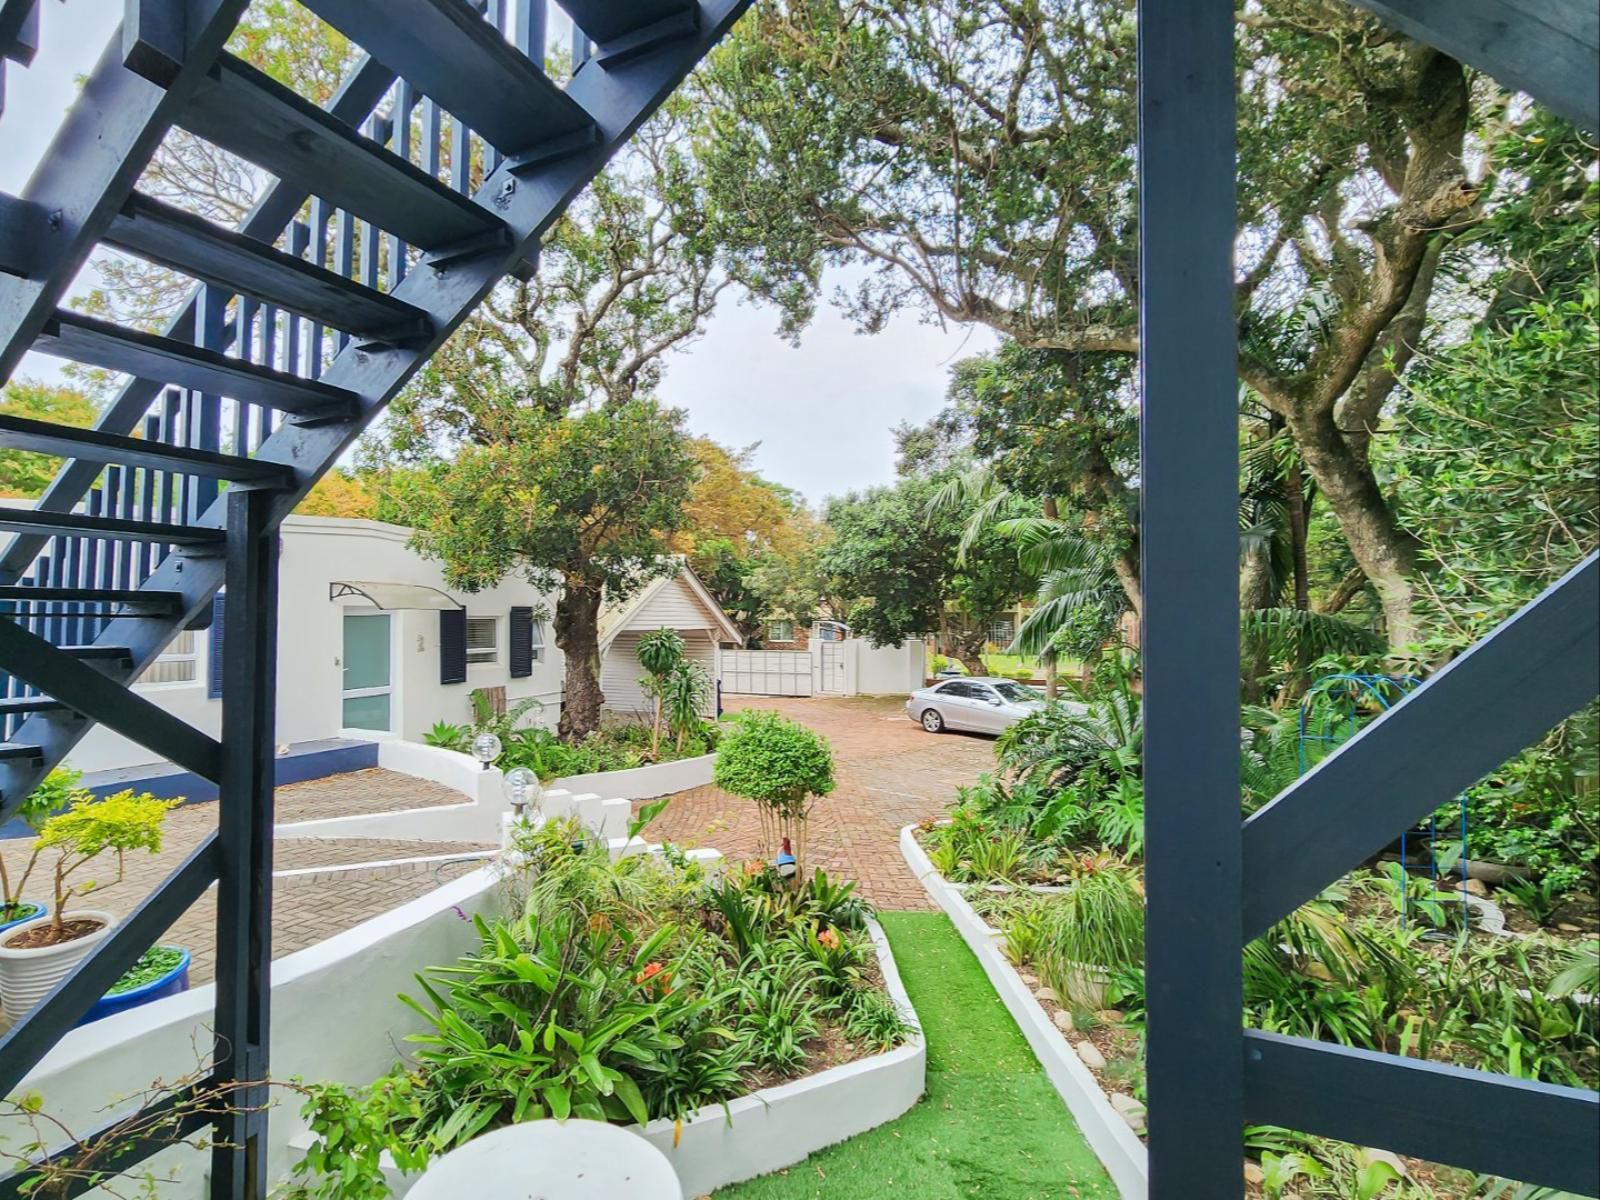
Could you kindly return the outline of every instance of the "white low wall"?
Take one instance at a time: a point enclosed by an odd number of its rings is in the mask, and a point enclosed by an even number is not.
[[[364,1084],[386,1072],[401,1056],[405,1035],[422,1029],[422,1020],[394,999],[398,992],[418,993],[414,974],[426,966],[449,963],[477,947],[477,936],[469,916],[494,908],[500,875],[488,866],[271,965],[272,1077]],[[210,1052],[215,990],[210,984],[93,1023],[68,1034],[23,1081],[14,1094],[37,1093],[45,1112],[75,1130],[91,1130],[138,1108],[137,1096],[159,1079],[171,1082],[194,1071]],[[280,1177],[291,1164],[289,1141],[304,1131],[297,1095],[277,1094],[268,1127],[271,1176]],[[160,1184],[163,1200],[201,1200],[209,1154],[180,1150],[163,1154],[160,1165],[177,1173],[173,1181]],[[13,1147],[33,1139],[25,1124],[16,1118],[0,1119],[0,1141]]]
[[[626,770],[593,773],[560,778],[550,781],[546,789],[562,789],[576,793],[595,792],[609,798],[632,800],[650,799],[710,784],[716,757],[715,753],[692,758],[648,765]]]
[[[1096,1155],[1106,1168],[1124,1200],[1146,1200],[1148,1192],[1148,1157],[1146,1147],[1112,1106],[1096,1080],[1002,952],[1003,939],[972,909],[959,888],[941,877],[915,838],[915,826],[908,825],[901,830],[900,845],[906,862],[932,898],[950,918],[982,966]]]
[[[636,1130],[671,1160],[686,1197],[700,1197],[720,1188],[791,1166],[818,1150],[846,1140],[902,1115],[916,1103],[925,1089],[926,1047],[919,1028],[904,1045],[885,1053],[834,1068],[731,1101],[726,1108],[715,1106],[700,1110],[679,1126],[664,1118]],[[906,1019],[915,1025],[916,1015],[898,973],[886,936],[875,921],[869,928],[888,992]],[[415,1182],[392,1170],[387,1172],[394,1197],[404,1197]]]
[[[497,768],[484,769],[474,758],[457,752],[392,738],[379,743],[379,767],[438,783],[462,794],[463,803],[279,824],[275,828],[276,837],[296,839],[327,838],[498,843],[510,805],[504,791],[504,774]],[[552,780],[544,790],[544,808],[550,816],[580,815],[586,824],[610,838],[625,836],[632,801],[659,797],[710,783],[716,755],[708,755],[621,771],[586,774]]]

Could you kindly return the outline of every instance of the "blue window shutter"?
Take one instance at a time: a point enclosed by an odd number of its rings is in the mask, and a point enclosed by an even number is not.
[[[441,684],[465,683],[467,675],[466,644],[467,613],[465,609],[440,610],[439,645]]]
[[[210,648],[207,685],[209,698],[220,699],[223,693],[224,629],[225,595],[218,593],[212,600],[210,632]]]
[[[514,678],[528,677],[532,675],[533,654],[532,641],[533,611],[531,607],[513,606],[509,613],[509,675]]]

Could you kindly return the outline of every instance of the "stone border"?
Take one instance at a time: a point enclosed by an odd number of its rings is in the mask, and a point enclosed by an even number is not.
[[[1146,1148],[1111,1104],[1100,1085],[1000,949],[1002,939],[973,909],[958,886],[941,877],[916,839],[914,824],[901,829],[900,846],[904,859],[934,902],[948,915],[986,973],[1081,1130],[1125,1200],[1146,1200],[1148,1189],[1148,1157]]]
[[[642,1128],[629,1127],[661,1150],[673,1164],[686,1197],[703,1196],[728,1185],[768,1174],[800,1162],[817,1150],[850,1139],[902,1115],[916,1104],[925,1090],[926,1045],[884,932],[874,920],[868,926],[888,993],[915,1030],[907,1042],[893,1050],[735,1099],[726,1105],[703,1108],[684,1121],[680,1131],[673,1121],[661,1118]],[[399,1200],[415,1183],[386,1168],[392,1194]]]

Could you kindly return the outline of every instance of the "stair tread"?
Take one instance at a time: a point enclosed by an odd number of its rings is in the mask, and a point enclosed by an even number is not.
[[[22,509],[0,504],[0,531],[27,533],[63,534],[78,536],[144,540],[177,545],[215,545],[224,542],[225,532],[215,527],[181,525],[31,509]]]
[[[590,40],[601,45],[618,41],[641,29],[695,10],[694,0],[560,0],[562,7]]]
[[[33,347],[45,354],[179,386],[217,393],[304,417],[355,412],[358,403],[356,395],[333,386],[231,358],[219,352],[155,334],[135,330],[60,309]]]
[[[135,191],[103,240],[114,246],[208,282],[361,337],[382,341],[399,341],[426,336],[433,326],[430,317],[420,309],[280,250],[271,245]]]
[[[256,69],[224,53],[177,121],[191,132],[287,180],[295,180],[332,203],[427,251],[503,228],[501,220],[485,208],[455,192]]]
[[[138,604],[164,608],[176,614],[184,598],[180,592],[152,590],[49,587],[36,587],[24,585],[0,586],[0,602]]]
[[[304,5],[348,36],[507,155],[523,154],[541,145],[594,128],[588,113],[560,89],[530,58],[511,44],[464,0],[393,0],[376,7],[367,0],[303,0]]]
[[[42,758],[43,754],[41,746],[6,741],[0,743],[0,759],[27,758]]]
[[[47,696],[0,698],[0,715],[9,715],[62,710],[67,706]]]
[[[282,464],[207,451],[168,446],[148,439],[105,433],[92,429],[72,427],[0,413],[0,446],[70,458],[179,472],[246,483],[288,487],[295,482],[294,470]]]

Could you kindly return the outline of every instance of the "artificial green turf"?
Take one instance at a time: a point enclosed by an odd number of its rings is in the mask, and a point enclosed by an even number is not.
[[[885,913],[880,918],[928,1042],[927,1092],[905,1116],[842,1144],[821,1151],[785,1171],[717,1191],[718,1200],[1112,1200],[1118,1194],[971,952],[943,914]]]

